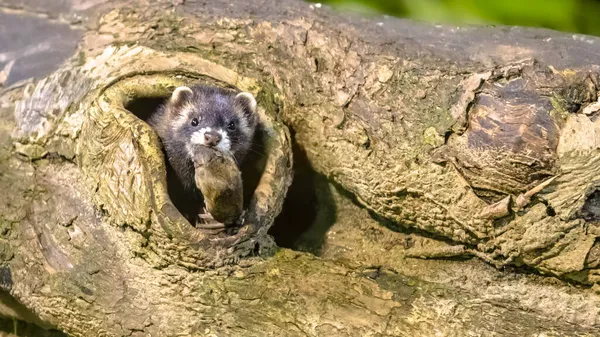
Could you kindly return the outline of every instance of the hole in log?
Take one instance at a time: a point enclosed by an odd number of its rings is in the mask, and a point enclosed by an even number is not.
[[[98,196],[96,207],[105,210],[109,216],[116,216],[130,228],[149,234],[147,243],[167,248],[156,252],[170,261],[174,260],[172,249],[176,249],[176,261],[187,268],[196,269],[213,268],[235,263],[241,258],[255,253],[253,242],[259,242],[258,253],[272,252],[273,239],[265,237],[281,209],[292,174],[292,151],[287,127],[276,117],[282,104],[271,86],[263,88],[254,79],[234,75],[217,65],[207,66],[208,61],[197,58],[202,70],[201,74],[188,68],[191,55],[186,54],[182,73],[174,72],[157,73],[153,70],[127,76],[105,88],[93,101],[81,138],[99,141],[84,142],[87,154],[81,162],[84,173],[93,181],[97,181],[95,192]],[[202,188],[215,220],[196,212],[205,201],[191,202],[179,193],[182,189],[173,177],[174,170],[161,151],[160,133],[170,131],[159,129],[166,124],[153,120],[161,105],[178,87],[201,83],[238,91],[252,91],[259,104],[257,112],[260,127],[256,130],[254,146],[242,164],[240,177],[237,164],[231,157],[221,156],[214,150],[195,143],[191,149],[194,155],[194,167],[182,167],[188,177]],[[192,120],[182,128],[197,124]],[[185,164],[188,153],[181,154]],[[132,212],[122,212],[126,206]],[[119,194],[114,192],[118,183]],[[227,226],[216,221],[232,224]]]
[[[247,208],[249,202],[259,182],[266,163],[266,158],[264,142],[265,135],[263,128],[259,122],[253,141],[252,146],[241,167],[244,197],[244,208]],[[191,224],[195,224],[197,215],[203,213],[204,201],[202,197],[199,193],[195,198],[191,198],[184,191],[183,185],[176,178],[175,171],[167,159],[165,163],[167,172],[167,188],[170,200],[178,210]],[[125,108],[142,120],[147,121],[152,115],[171,95],[160,96],[137,97],[126,103]]]
[[[294,177],[285,200],[282,211],[275,221],[269,232],[274,238],[278,246],[318,254],[325,242],[325,235],[336,219],[336,206],[330,191],[330,186],[325,177],[319,174],[313,169],[305,152],[295,141],[293,130],[290,130],[292,134],[292,149],[294,160]]]
[[[600,191],[595,191],[590,195],[588,196],[583,206],[580,211],[580,217],[587,221],[600,221]]]

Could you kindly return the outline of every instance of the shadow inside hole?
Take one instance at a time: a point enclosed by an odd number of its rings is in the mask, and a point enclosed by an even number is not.
[[[0,336],[4,336],[37,337],[69,337],[68,335],[58,330],[53,329],[49,330],[44,329],[34,324],[19,320],[14,320],[10,318],[0,318]]]
[[[68,335],[60,331],[54,329],[49,323],[44,321],[19,301],[10,295],[8,291],[0,290],[0,302],[2,306],[9,309],[8,313],[13,312],[18,318],[0,316],[0,336],[43,337],[69,337]],[[7,266],[0,267],[2,288],[12,287],[12,274]]]
[[[582,208],[579,213],[579,217],[583,218],[584,220],[592,222],[596,222],[600,221],[600,191],[596,190],[590,195],[586,199]]]
[[[269,232],[274,238],[278,246],[311,253],[319,255],[326,241],[326,235],[329,230],[336,220],[336,205],[330,190],[331,186],[325,177],[313,169],[305,152],[295,141],[293,130],[289,130],[292,134],[292,148],[294,159],[294,174],[293,181],[286,196],[282,211],[276,219]]]
[[[242,172],[244,199],[244,208],[246,208],[259,182],[266,163],[267,156],[265,152],[264,139],[266,134],[263,126],[259,124],[256,131],[250,151],[240,166]],[[199,214],[203,213],[204,205],[204,200],[199,190],[194,193],[187,193],[182,184],[177,177],[165,154],[166,177],[167,175],[167,188],[170,200],[178,210],[191,224],[195,224]],[[170,96],[169,95],[160,97],[140,97],[132,100],[124,107],[142,120],[147,121]]]
[[[150,116],[157,110],[159,106],[163,104],[169,96],[165,96],[161,97],[142,97],[132,100],[124,107],[131,112],[143,121],[147,121]]]
[[[252,143],[247,155],[240,164],[240,169],[242,173],[244,209],[248,207],[250,201],[260,181],[266,165],[268,156],[266,152],[264,140],[267,135],[267,133],[262,123],[259,122],[256,129]]]

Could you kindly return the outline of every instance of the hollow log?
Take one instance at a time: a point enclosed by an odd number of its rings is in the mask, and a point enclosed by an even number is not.
[[[30,335],[109,336],[489,336],[594,335],[600,325],[600,300],[589,287],[599,281],[598,204],[598,95],[600,39],[526,28],[436,26],[404,20],[341,15],[325,7],[290,0],[186,2],[181,1],[63,2],[44,18],[36,0],[10,1],[2,8],[1,17],[41,20],[54,29],[71,31],[73,55],[56,63],[66,53],[51,53],[38,69],[20,59],[45,52],[43,48],[6,53],[0,76],[0,191],[0,262],[0,314],[32,325]],[[143,120],[174,87],[196,81],[250,91],[257,97],[262,125],[255,157],[245,168],[245,223],[236,232],[212,233],[193,228],[180,213],[180,204],[170,195],[159,138]],[[276,247],[270,233],[296,233],[298,223],[305,220],[307,189],[314,194],[318,214],[301,225],[316,233],[319,257]],[[515,270],[546,274],[575,282],[575,289],[546,276],[518,274]],[[444,263],[413,258],[453,258]],[[469,259],[472,255],[506,272]]]

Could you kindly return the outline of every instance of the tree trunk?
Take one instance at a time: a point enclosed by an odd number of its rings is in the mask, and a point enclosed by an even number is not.
[[[428,25],[393,19],[369,20],[354,16],[345,18],[324,7],[294,1],[130,2],[115,4],[81,1],[65,2],[45,24],[68,30],[79,43],[72,56],[54,70],[48,57],[38,71],[19,58],[4,63],[0,78],[6,87],[0,94],[0,191],[0,197],[2,314],[47,329],[55,328],[73,336],[468,336],[593,335],[600,324],[598,297],[589,289],[573,289],[550,278],[495,270],[473,260],[421,261],[410,257],[478,257],[495,266],[550,274],[588,286],[599,282],[600,246],[597,242],[600,192],[596,194],[600,124],[598,94],[600,39],[521,28],[460,28]],[[158,138],[143,120],[177,84],[203,82],[250,91],[257,96],[262,124],[256,154],[244,172],[246,209],[245,224],[237,231],[212,233],[191,227],[168,196],[164,161]],[[280,240],[295,241],[299,228],[310,227],[298,242],[322,257],[276,248],[268,230]],[[27,17],[37,1],[10,1],[1,15]],[[38,80],[25,80],[34,71],[49,76]],[[60,22],[79,17],[68,26]]]

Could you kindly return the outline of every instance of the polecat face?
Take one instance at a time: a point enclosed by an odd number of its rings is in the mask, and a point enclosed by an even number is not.
[[[225,153],[233,154],[239,164],[249,150],[256,126],[256,119],[255,112],[257,104],[253,96],[248,92],[236,93],[222,88],[203,86],[194,86],[190,88],[183,86],[175,90],[166,106],[169,122],[170,132],[185,143],[191,158],[193,154],[191,148],[196,144],[214,148]]]

